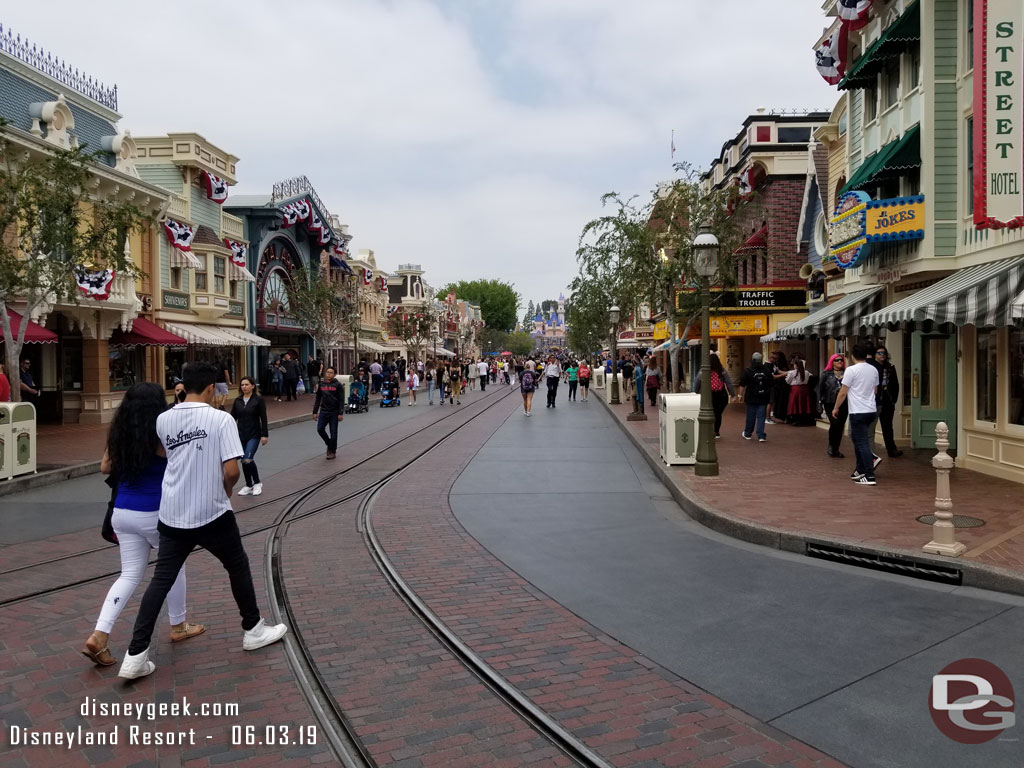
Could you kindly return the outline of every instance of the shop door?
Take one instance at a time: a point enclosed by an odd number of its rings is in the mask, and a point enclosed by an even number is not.
[[[928,334],[914,331],[911,342],[911,380],[904,385],[910,387],[912,423],[911,427],[912,445],[916,448],[935,448],[935,426],[943,420],[949,427],[950,448],[956,449],[956,424],[957,402],[956,377],[956,335]]]

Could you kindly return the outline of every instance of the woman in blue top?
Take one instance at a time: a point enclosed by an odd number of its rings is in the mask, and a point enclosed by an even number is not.
[[[101,471],[118,477],[117,495],[111,521],[119,543],[122,573],[108,591],[94,630],[81,652],[98,665],[109,666],[117,663],[107,646],[108,636],[124,606],[142,579],[151,551],[157,548],[159,541],[157,526],[163,476],[167,463],[166,456],[156,432],[156,418],[166,407],[164,391],[159,384],[138,383],[128,390],[110,425],[106,449],[101,464]],[[205,626],[185,622],[185,573],[182,567],[167,599],[172,643],[204,633]]]

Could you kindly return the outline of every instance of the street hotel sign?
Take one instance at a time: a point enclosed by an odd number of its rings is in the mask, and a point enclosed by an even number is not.
[[[974,43],[976,58],[974,73],[974,190],[974,222],[977,228],[1016,228],[1024,226],[1024,70],[1024,2],[1020,0],[974,0]]]

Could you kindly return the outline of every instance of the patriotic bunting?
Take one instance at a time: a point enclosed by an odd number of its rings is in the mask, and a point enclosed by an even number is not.
[[[163,223],[165,231],[172,246],[177,249],[183,251],[190,251],[194,233],[193,228],[187,225],[171,219],[166,219]]]
[[[215,176],[206,171],[201,171],[201,177],[208,198],[219,204],[223,204],[228,199],[228,185],[225,180]]]
[[[378,278],[380,282],[380,292],[387,292],[388,288],[387,281],[387,275],[382,275]]]
[[[364,285],[371,285],[373,278],[373,271],[367,268],[363,268],[363,281]]]
[[[309,202],[303,199],[293,203],[293,207],[296,213],[298,221],[303,222],[307,221],[310,217],[312,212],[312,207]]]
[[[839,18],[845,22],[853,30],[859,29],[867,24],[869,11],[873,0],[839,0],[837,7]]]
[[[225,238],[224,243],[232,252],[231,260],[236,266],[245,268],[247,263],[247,247],[245,244]]]
[[[279,209],[283,217],[282,224],[282,228],[286,229],[296,224],[298,219],[297,214],[291,205],[285,206]]]
[[[388,305],[386,313],[387,317],[391,317],[395,315],[399,308],[397,305]]]
[[[88,298],[99,300],[107,300],[110,295],[111,288],[115,275],[115,271],[108,269],[93,271],[87,270],[83,267],[79,266],[74,269],[74,275],[78,289]]]
[[[822,43],[815,51],[817,71],[828,84],[835,85],[845,77],[849,47],[848,42],[849,23],[842,23]]]

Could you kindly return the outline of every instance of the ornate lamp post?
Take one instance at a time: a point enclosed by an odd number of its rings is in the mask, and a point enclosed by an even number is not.
[[[616,364],[617,360],[617,345],[618,325],[620,317],[620,310],[617,305],[613,305],[609,311],[609,317],[612,325],[611,336],[611,381],[608,385],[610,388],[610,404],[615,405],[621,404],[620,403]]]
[[[701,299],[702,313],[701,336],[701,377],[700,408],[698,418],[698,440],[695,470],[696,476],[717,476],[719,472],[717,452],[714,440],[714,415],[710,382],[710,281],[718,271],[719,241],[705,223],[699,228],[697,236],[692,244],[695,273],[701,278]]]

